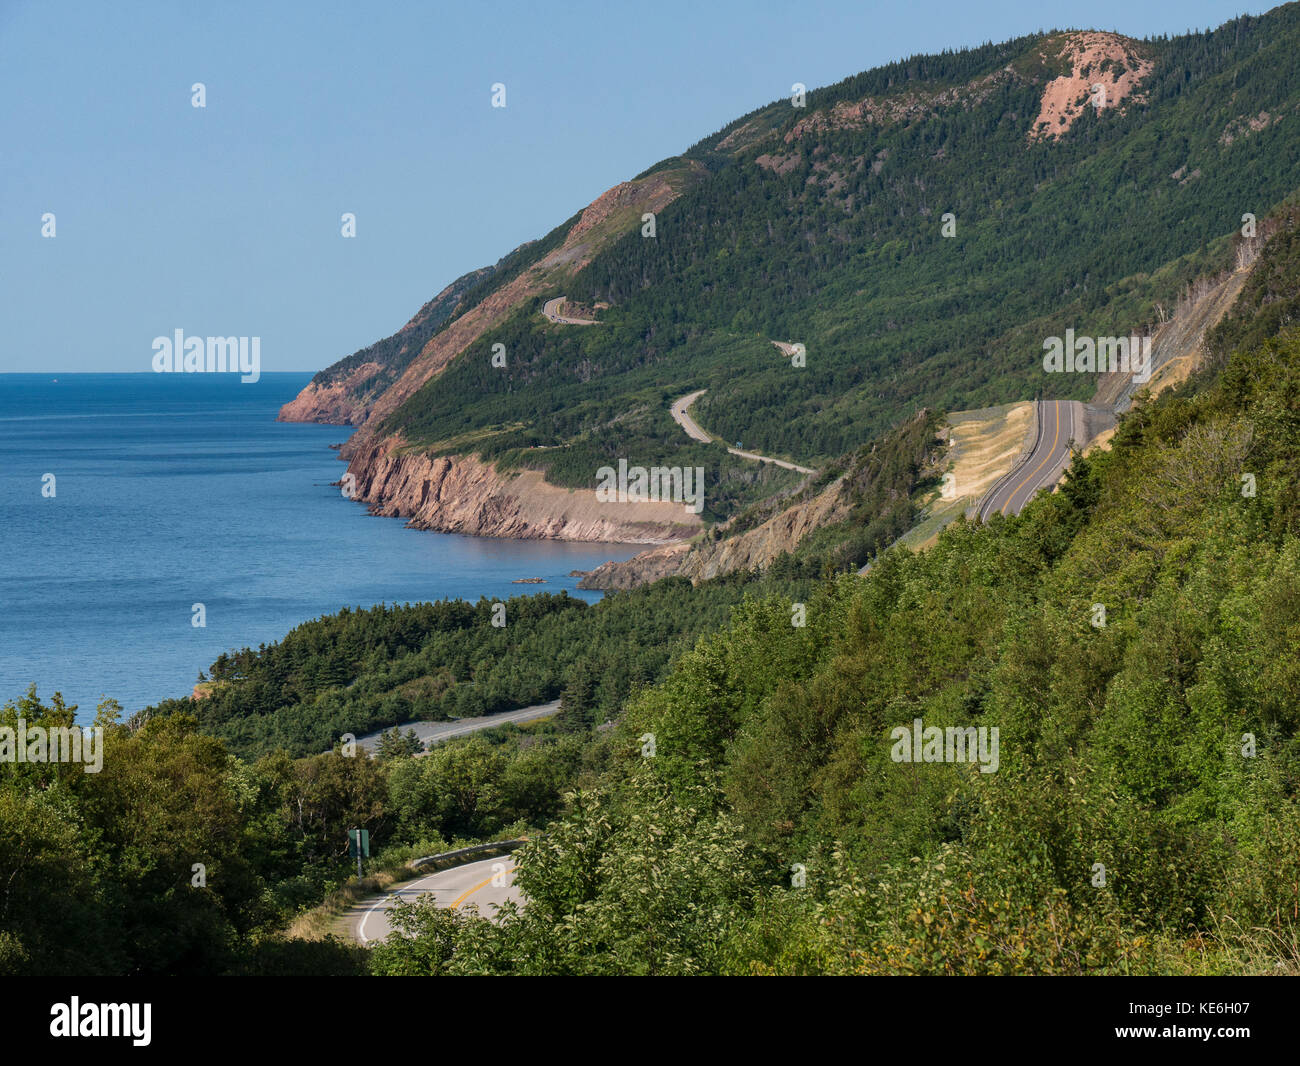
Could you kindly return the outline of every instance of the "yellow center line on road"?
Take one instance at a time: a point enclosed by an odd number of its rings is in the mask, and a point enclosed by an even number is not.
[[[1056,430],[1052,447],[1048,454],[1035,470],[1011,492],[1001,513],[1006,514],[1006,507],[1010,505],[1016,495],[1025,485],[1029,483],[1054,455],[1059,438],[1060,428],[1060,401],[1054,401],[1056,417]]]
[[[515,867],[511,867],[500,874],[495,874],[482,882],[467,890],[451,904],[449,909],[455,909],[466,899],[474,893],[489,885],[497,877],[514,872]]]

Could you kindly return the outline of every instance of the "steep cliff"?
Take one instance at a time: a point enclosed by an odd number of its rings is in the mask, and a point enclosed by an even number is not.
[[[593,590],[626,590],[680,573],[684,557],[690,552],[690,545],[683,542],[656,547],[640,553],[628,560],[607,562],[586,574],[579,582],[579,588]]]
[[[538,471],[501,472],[472,456],[431,457],[416,449],[405,449],[399,439],[391,438],[363,444],[351,457],[349,471],[355,479],[355,498],[369,504],[372,514],[407,517],[412,527],[443,532],[511,538],[659,544],[689,537],[700,531],[701,520],[680,504],[652,502],[601,503],[593,490],[571,490],[549,485]]]
[[[399,377],[378,399],[367,417],[367,426],[373,429],[488,330],[500,324],[522,304],[546,292],[582,268],[601,249],[638,223],[642,212],[658,212],[679,195],[685,186],[704,168],[685,166],[614,186],[586,208],[568,232],[562,244],[474,306],[455,317],[446,327],[434,335]]]
[[[491,276],[511,274],[509,260],[527,253],[527,245],[491,268],[463,276],[427,304],[401,331],[322,372],[279,413],[281,421],[316,421],[361,427],[341,450],[360,497],[377,513],[409,517],[416,527],[492,536],[658,544],[694,534],[700,519],[671,504],[598,504],[593,492],[573,492],[547,484],[540,472],[500,474],[473,456],[461,455],[434,459],[407,446],[398,434],[384,433],[380,423],[485,334],[525,304],[581,269],[601,249],[640,223],[643,212],[659,212],[704,172],[700,164],[683,164],[613,187],[585,209],[552,248],[497,284]]]
[[[455,280],[430,300],[396,333],[372,344],[320,371],[295,399],[282,407],[277,420],[288,422],[319,422],[331,424],[356,425],[364,421],[374,401],[419,353],[427,342],[456,312],[462,300],[490,278],[514,257],[526,251],[525,244],[495,265],[472,271]]]
[[[331,381],[319,383],[312,381],[294,399],[282,407],[276,421],[285,422],[313,422],[343,425],[351,425],[363,421],[369,410],[365,403],[362,388],[383,369],[379,363],[367,362],[345,375]]]
[[[1237,243],[1236,269],[1221,276],[1199,278],[1189,286],[1170,317],[1155,330],[1151,344],[1151,376],[1145,383],[1134,382],[1132,374],[1118,372],[1101,375],[1094,402],[1112,405],[1117,412],[1127,412],[1136,393],[1145,391],[1154,396],[1185,378],[1202,363],[1206,336],[1223,318],[1238,298],[1249,276],[1250,268],[1258,256],[1263,240],[1249,239]]]
[[[629,560],[606,563],[592,571],[579,582],[579,587],[586,589],[621,589],[675,575],[688,577],[695,583],[742,569],[763,569],[784,552],[791,552],[814,530],[846,518],[851,508],[843,495],[844,478],[839,478],[809,500],[792,505],[753,529],[722,540],[702,540],[692,545],[675,545],[640,553]]]

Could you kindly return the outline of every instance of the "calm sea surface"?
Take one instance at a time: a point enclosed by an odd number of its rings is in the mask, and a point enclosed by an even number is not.
[[[21,695],[33,681],[46,699],[56,690],[80,707],[78,720],[89,720],[101,695],[117,698],[128,713],[164,698],[188,694],[198,674],[223,650],[274,642],[303,621],[347,607],[453,598],[474,600],[564,589],[593,602],[601,594],[581,592],[567,573],[635,554],[636,546],[499,540],[408,530],[401,519],[375,518],[331,486],[346,469],[328,445],[345,440],[350,428],[275,423],[276,411],[310,380],[310,374],[264,374],[256,384],[241,384],[236,375],[0,375],[0,704]],[[200,602],[206,608],[206,629],[192,626],[192,606]],[[545,577],[546,585],[517,585],[514,578]],[[48,474],[54,474],[54,497],[43,496]]]

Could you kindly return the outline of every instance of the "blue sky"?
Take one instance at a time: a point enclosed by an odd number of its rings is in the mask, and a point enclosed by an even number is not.
[[[1274,6],[1198,0],[1036,2],[937,0],[870,5],[859,2],[519,3],[76,3],[0,2],[0,372],[148,371],[153,337],[172,333],[260,336],[263,372],[318,369],[395,330],[445,283],[552,229],[604,191],[801,83],[819,87],[896,58],[1056,28],[1108,28],[1137,37],[1199,29]],[[356,213],[357,238],[340,237],[342,213]],[[506,84],[506,108],[490,107],[491,85]],[[190,87],[206,84],[207,108],[192,108]],[[56,238],[40,236],[44,213],[56,214]]]

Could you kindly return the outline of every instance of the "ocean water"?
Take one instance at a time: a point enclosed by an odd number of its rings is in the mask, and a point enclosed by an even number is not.
[[[101,696],[115,697],[128,713],[168,697],[188,695],[198,675],[223,651],[277,640],[299,623],[346,607],[452,598],[475,600],[565,589],[592,602],[601,594],[580,591],[568,572],[631,556],[637,547],[464,537],[405,529],[404,519],[376,518],[333,486],[346,469],[329,445],[347,439],[348,427],[275,423],[276,411],[311,379],[304,374],[265,374],[254,385],[220,374],[0,375],[0,704],[21,695],[33,681],[45,699],[57,690],[89,721]],[[192,625],[194,604],[205,606],[206,627]],[[512,584],[536,576],[547,584]]]

